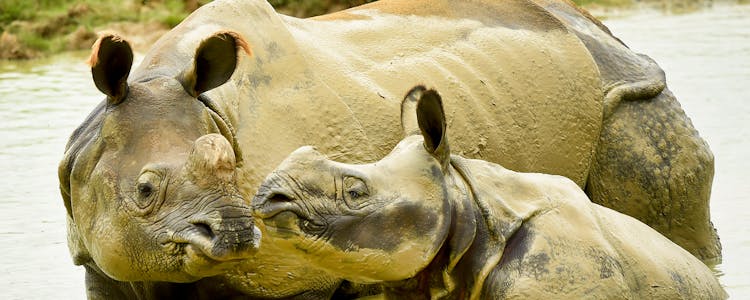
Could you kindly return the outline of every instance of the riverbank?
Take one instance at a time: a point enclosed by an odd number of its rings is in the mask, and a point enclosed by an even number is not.
[[[156,1],[138,0],[117,1],[113,0],[3,0],[3,7],[0,12],[0,59],[25,59],[38,58],[62,52],[87,49],[92,45],[100,31],[113,30],[127,36],[136,47],[149,45],[169,29],[177,24],[189,14],[188,4],[197,1],[174,0],[160,0]]]

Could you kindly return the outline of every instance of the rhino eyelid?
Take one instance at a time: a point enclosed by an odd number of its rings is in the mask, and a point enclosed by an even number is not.
[[[157,166],[151,165],[150,166],[144,167],[140,173],[139,177],[145,175],[143,174],[151,173],[161,178],[165,177],[166,173],[167,173],[166,168],[161,168]]]
[[[343,199],[345,204],[351,209],[360,209],[364,205],[367,203],[363,203],[361,199],[369,194],[369,190],[364,180],[358,177],[352,176],[344,176],[342,179],[342,185]]]
[[[157,169],[149,168],[142,171],[137,180],[135,192],[137,193],[136,199],[131,198],[142,213],[148,213],[154,209],[161,201],[164,197],[167,183],[164,179],[165,172]],[[146,181],[141,182],[142,178]],[[146,178],[143,176],[149,176]]]

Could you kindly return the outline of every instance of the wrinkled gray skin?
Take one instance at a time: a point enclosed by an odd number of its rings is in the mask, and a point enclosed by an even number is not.
[[[253,201],[256,217],[263,222],[261,229],[276,250],[296,255],[303,261],[335,276],[359,283],[383,283],[384,299],[725,299],[727,295],[710,269],[692,255],[651,228],[631,217],[592,203],[577,185],[565,177],[534,173],[519,173],[485,161],[451,156],[446,133],[446,122],[439,94],[418,88],[405,100],[418,99],[415,118],[405,117],[407,136],[384,158],[374,163],[355,165],[332,161],[312,147],[302,147],[291,154],[265,181]]]
[[[437,87],[452,101],[446,105],[455,153],[499,163],[518,171],[553,173],[571,178],[597,202],[637,217],[703,259],[720,257],[719,244],[710,222],[708,206],[714,158],[666,86],[662,71],[651,59],[628,50],[599,23],[566,2],[535,0],[492,1],[384,0],[336,14],[303,20],[280,15],[264,0],[216,0],[200,8],[154,44],[131,74],[132,53],[126,43],[111,35],[104,36],[94,52],[97,59],[92,70],[96,85],[107,97],[73,134],[59,169],[61,188],[69,219],[68,236],[73,262],[86,267],[89,298],[185,298],[224,298],[238,295],[274,298],[328,298],[341,281],[272,251],[272,245],[250,254],[256,243],[249,218],[231,218],[248,212],[246,205],[265,177],[290,153],[302,145],[313,145],[351,164],[378,160],[402,138],[398,112],[404,92],[419,82]],[[185,168],[198,137],[219,133],[225,140],[212,154],[234,152],[214,167]],[[139,184],[158,182],[158,201],[136,194]],[[217,245],[207,242],[209,234],[180,237],[186,228],[229,238]],[[177,247],[162,242],[177,238]],[[223,260],[247,257],[238,263]]]

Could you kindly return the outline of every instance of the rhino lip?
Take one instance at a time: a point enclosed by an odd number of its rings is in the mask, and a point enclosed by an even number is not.
[[[284,184],[278,181],[284,181],[282,176],[278,175],[266,181],[260,188],[258,193],[252,201],[253,216],[261,221],[267,227],[273,227],[279,229],[284,229],[277,227],[273,219],[284,213],[290,213],[295,215],[298,219],[297,226],[305,231],[319,231],[326,226],[315,219],[300,205],[299,195],[293,192]]]
[[[248,258],[241,255],[221,255],[217,256],[212,254],[215,246],[214,237],[205,233],[206,230],[198,226],[192,226],[179,232],[173,232],[170,234],[163,234],[160,238],[160,243],[163,249],[169,254],[177,256],[182,256],[190,254],[199,255],[202,259],[213,263],[241,261]],[[253,230],[254,237],[252,243],[252,249],[258,249],[260,243],[261,231],[254,225]],[[186,251],[189,246],[194,251]]]
[[[168,240],[160,243],[161,245],[167,253],[174,256],[178,256],[185,255],[185,247],[190,244],[186,242],[180,242],[172,241]]]
[[[261,205],[253,206],[253,215],[258,218],[263,219],[269,219],[274,217],[281,213],[286,212],[290,212],[295,214],[298,218],[306,220],[310,222],[314,222],[303,210],[300,206],[295,203],[291,201],[286,201],[282,202],[278,201],[265,201]]]
[[[299,216],[302,215],[301,209],[296,205],[290,202],[278,202],[274,203],[268,202],[263,205],[255,207],[253,215],[261,219],[265,219],[272,218],[277,215],[283,212],[287,211],[292,212]]]
[[[309,216],[297,205],[291,202],[267,202],[254,208],[254,216],[262,220],[265,226],[276,227],[271,224],[271,222],[265,222],[274,218],[285,212],[292,213],[299,219],[298,227],[311,230],[316,229],[318,230],[326,226],[314,220]]]

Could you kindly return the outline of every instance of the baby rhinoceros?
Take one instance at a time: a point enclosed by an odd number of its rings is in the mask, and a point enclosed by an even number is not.
[[[262,230],[274,243],[263,245],[291,255],[336,277],[359,283],[382,283],[385,298],[414,299],[583,299],[723,299],[726,293],[712,273],[702,262],[649,227],[630,217],[591,202],[574,182],[562,176],[515,172],[493,163],[451,155],[446,137],[446,121],[440,97],[435,91],[417,87],[408,94],[402,105],[402,124],[407,136],[388,156],[372,164],[352,165],[331,161],[311,147],[297,149],[266,179],[253,201],[255,214],[263,223]]]

